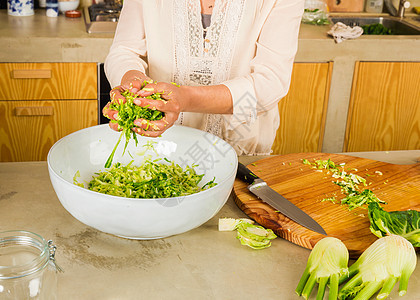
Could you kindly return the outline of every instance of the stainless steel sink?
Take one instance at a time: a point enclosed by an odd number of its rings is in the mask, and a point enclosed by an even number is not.
[[[90,33],[115,33],[116,28],[118,19],[119,13],[112,13],[111,15],[107,14],[102,14],[98,15],[93,18],[91,15],[91,11],[89,7],[85,7],[83,11],[84,18],[87,32]]]
[[[393,17],[371,17],[349,16],[331,16],[330,19],[333,23],[341,22],[349,26],[360,26],[374,24],[381,24],[385,27],[391,30],[393,35],[420,35],[420,28],[403,20],[399,18]]]

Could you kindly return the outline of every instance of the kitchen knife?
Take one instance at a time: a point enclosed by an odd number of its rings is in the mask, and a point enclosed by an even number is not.
[[[238,162],[238,168],[236,177],[249,184],[248,190],[259,198],[264,202],[268,204],[290,219],[307,228],[324,235],[327,235],[323,228],[313,219],[307,214],[284,197],[269,187],[266,182],[261,179],[247,168],[246,166]]]

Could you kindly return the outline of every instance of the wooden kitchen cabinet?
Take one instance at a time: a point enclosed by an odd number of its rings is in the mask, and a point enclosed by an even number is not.
[[[4,162],[19,161],[33,161],[46,160],[48,152],[52,145],[61,138],[80,129],[98,124],[97,75],[97,63],[0,63],[0,161]]]
[[[357,62],[355,68],[355,72],[347,122],[344,147],[343,151],[379,151],[402,150],[413,150],[420,149],[420,62]]]
[[[284,154],[306,152],[321,152],[323,139],[325,122],[331,75],[333,65],[332,61],[327,63],[295,63],[292,75],[291,85],[288,94],[280,101],[278,105],[280,116],[280,123],[272,149],[272,154]]]

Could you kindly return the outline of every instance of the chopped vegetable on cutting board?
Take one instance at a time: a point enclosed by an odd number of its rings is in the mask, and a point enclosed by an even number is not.
[[[342,205],[346,205],[349,210],[352,210],[356,208],[362,208],[366,209],[369,204],[373,202],[386,204],[386,202],[381,200],[369,189],[360,190],[360,185],[367,186],[366,179],[359,175],[350,172],[350,170],[345,171],[345,164],[337,164],[330,159],[326,160],[314,160],[311,162],[307,159],[302,159],[303,164],[312,166],[312,168],[319,170],[326,170],[327,174],[331,174],[332,179],[333,178],[337,180],[332,182],[340,187],[342,193],[346,196],[340,200]],[[324,198],[323,201],[329,201],[336,202],[336,197]],[[375,172],[382,174],[379,170]]]

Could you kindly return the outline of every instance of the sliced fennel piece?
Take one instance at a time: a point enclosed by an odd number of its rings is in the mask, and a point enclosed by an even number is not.
[[[337,299],[339,282],[339,277],[348,272],[348,267],[349,254],[347,248],[341,240],[333,237],[325,237],[316,243],[309,256],[307,265],[296,289],[296,293],[306,299],[308,299],[316,283],[318,284],[317,300],[323,299],[327,284],[329,285],[329,299]]]
[[[219,231],[232,231],[237,230],[237,237],[240,241],[242,245],[245,245],[254,249],[263,249],[271,246],[271,241],[277,237],[271,229],[267,229],[263,227],[258,225],[254,225],[254,221],[249,219],[243,218],[239,219],[229,218],[220,218],[218,226]]]
[[[250,219],[243,218],[239,219],[231,218],[219,218],[218,229],[220,231],[232,231],[236,230],[237,225],[241,222],[246,222],[252,224],[254,224],[254,221]]]
[[[267,229],[261,226],[247,223],[245,222],[240,222],[237,226],[237,237],[240,241],[242,245],[245,245],[254,249],[261,249],[266,248],[271,246],[271,241],[277,237],[271,229]]]
[[[378,291],[377,299],[386,299],[399,279],[399,295],[402,296],[406,294],[409,278],[413,272],[416,266],[417,259],[414,247],[407,239],[397,235],[390,235],[376,240],[372,245],[367,248],[353,265],[351,265],[347,274],[343,274],[340,278],[340,284],[347,281],[338,294],[339,299],[369,299]]]

